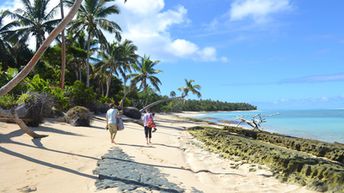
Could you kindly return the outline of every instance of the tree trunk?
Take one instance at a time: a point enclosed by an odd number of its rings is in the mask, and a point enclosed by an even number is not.
[[[64,89],[65,79],[65,75],[66,59],[66,51],[65,38],[65,34],[63,29],[61,33],[62,38],[61,47],[61,70],[60,85],[61,89]],[[63,0],[60,0],[61,16],[62,20],[64,17]]]
[[[170,101],[170,100],[183,99],[183,97],[173,97],[175,98],[162,99],[154,102],[144,107],[139,111],[142,112],[143,112],[143,111],[152,107],[160,103]]]
[[[0,117],[13,121],[18,124],[21,129],[27,134],[34,138],[41,138],[49,136],[47,135],[41,135],[36,133],[29,128],[18,116],[16,109],[10,110],[5,110],[1,108],[0,109]]]
[[[25,67],[10,81],[5,85],[0,88],[0,96],[2,96],[6,94],[10,91],[29,74],[36,64],[42,55],[52,42],[57,36],[73,18],[74,16],[77,12],[82,2],[82,0],[76,0],[73,6],[68,14],[59,24],[51,33],[48,37],[39,48],[31,59]]]
[[[87,42],[87,54],[86,69],[86,87],[89,87],[90,85],[90,64],[89,60],[90,56],[90,49],[91,39],[92,39],[91,37],[92,35],[90,31],[89,30],[89,34]]]
[[[106,82],[106,95],[104,96],[108,97],[109,96],[109,92],[111,83],[111,77],[107,77]]]
[[[125,102],[126,97],[130,90],[130,86],[129,89],[128,93],[126,90],[126,85],[127,79],[125,75],[124,80],[124,90],[123,88],[124,92],[124,95],[120,102],[120,109],[124,110],[123,109],[124,105],[124,100]]]

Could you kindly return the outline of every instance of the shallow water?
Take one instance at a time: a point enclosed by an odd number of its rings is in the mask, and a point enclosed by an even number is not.
[[[337,142],[344,143],[344,109],[335,109],[331,110],[266,110],[246,111],[224,112],[212,112],[204,114],[196,117],[201,118],[210,117],[218,121],[225,120],[238,121],[238,117],[242,116],[247,119],[251,119],[255,115],[260,114],[266,118],[266,122],[262,124],[264,130],[298,137],[314,139],[330,142]]]

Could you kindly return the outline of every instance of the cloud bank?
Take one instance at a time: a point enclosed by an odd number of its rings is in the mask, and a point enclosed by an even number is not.
[[[238,21],[243,20],[248,18],[252,19],[257,23],[264,23],[270,20],[273,14],[291,10],[292,8],[291,4],[289,0],[236,0],[231,4],[231,8],[229,13],[230,15],[230,20],[233,21]]]
[[[154,59],[165,60],[192,59],[198,61],[212,61],[228,62],[227,57],[218,57],[216,48],[209,46],[205,46],[203,47],[191,41],[179,37],[177,38],[173,37],[170,30],[175,25],[181,25],[191,22],[187,17],[187,9],[183,6],[180,5],[172,9],[165,9],[165,5],[164,0],[131,0],[124,3],[121,1],[117,1],[121,11],[120,15],[113,17],[113,20],[117,22],[122,28],[124,38],[131,40],[139,47],[139,54],[146,54],[151,55]]]

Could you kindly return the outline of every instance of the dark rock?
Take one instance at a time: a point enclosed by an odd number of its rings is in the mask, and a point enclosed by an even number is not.
[[[92,114],[86,107],[78,106],[72,108],[66,113],[65,118],[68,123],[74,126],[90,126],[90,122],[93,115]]]
[[[123,114],[128,117],[130,118],[137,119],[141,119],[141,113],[137,108],[133,107],[125,107],[123,110]]]

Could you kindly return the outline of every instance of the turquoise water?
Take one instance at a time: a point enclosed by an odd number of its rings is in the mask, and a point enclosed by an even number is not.
[[[203,115],[198,116],[198,118],[211,118],[217,121],[226,120],[234,121],[238,121],[238,117],[241,116],[245,117],[247,119],[251,119],[255,115],[260,113],[265,116],[266,122],[261,125],[267,131],[279,133],[297,137],[307,138],[330,142],[337,142],[344,143],[344,109],[335,109],[333,110],[268,110],[246,111],[224,112],[213,112],[207,113]],[[248,125],[243,124],[241,125],[249,127]]]

